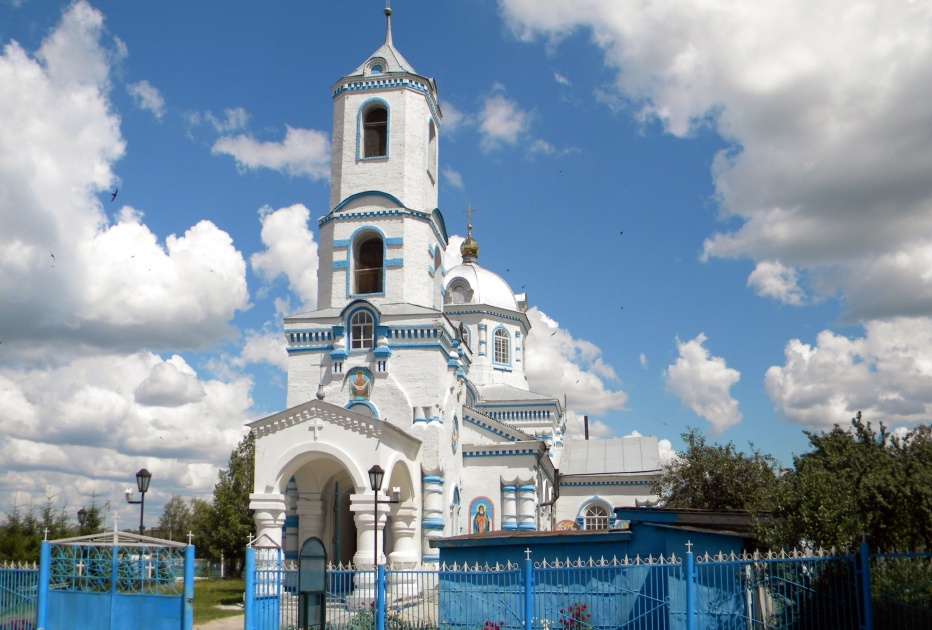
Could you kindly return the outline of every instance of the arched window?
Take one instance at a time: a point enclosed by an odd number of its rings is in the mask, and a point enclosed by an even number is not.
[[[467,281],[461,278],[457,278],[449,285],[446,294],[446,302],[454,304],[463,304],[472,302],[473,291]]]
[[[354,279],[353,294],[374,294],[383,292],[383,282],[384,248],[382,239],[379,235],[372,233],[360,237],[356,242],[354,248]]]
[[[352,350],[361,349],[371,349],[373,346],[374,332],[374,321],[372,316],[367,310],[360,310],[353,314],[350,323],[350,346]]]
[[[510,339],[507,331],[503,328],[497,328],[494,333],[494,353],[493,357],[495,362],[497,363],[510,364]]]
[[[584,530],[608,530],[609,516],[607,509],[600,504],[592,504],[586,508],[584,516]]]
[[[459,334],[461,342],[468,348],[470,347],[469,330],[466,325],[461,323],[459,327]]]
[[[387,156],[387,140],[388,130],[387,119],[388,113],[386,107],[377,105],[372,107],[365,112],[363,116],[363,158],[382,157]]]

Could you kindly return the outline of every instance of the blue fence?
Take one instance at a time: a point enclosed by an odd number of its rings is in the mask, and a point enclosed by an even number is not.
[[[0,564],[0,630],[30,630],[36,626],[36,605],[38,585],[39,566],[33,563],[32,565],[24,564]]]
[[[509,630],[531,628],[545,630],[820,630],[915,630],[932,628],[932,554],[868,554],[864,545],[857,554],[831,552],[701,556],[635,558],[619,560],[547,561],[491,566],[443,566],[437,570],[328,568],[326,625],[329,630]],[[282,561],[279,551],[260,553],[258,562],[253,548],[247,551],[247,586],[245,630],[277,630],[298,627],[298,567]]]

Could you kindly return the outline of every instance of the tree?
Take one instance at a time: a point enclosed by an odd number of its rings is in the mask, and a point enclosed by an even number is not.
[[[159,520],[159,526],[162,537],[166,537],[170,540],[176,540],[180,541],[184,540],[184,536],[190,532],[192,527],[191,518],[192,515],[190,507],[186,504],[184,499],[179,495],[174,495],[164,506],[162,515]]]
[[[794,459],[794,470],[788,474],[778,513],[781,519],[777,533],[778,541],[785,545],[807,545],[817,547],[853,547],[864,537],[872,549],[927,548],[932,544],[932,434],[927,426],[916,427],[901,439],[889,434],[883,423],[876,432],[869,422],[864,422],[859,411],[849,430],[836,426],[829,432],[807,434],[812,450]]]
[[[206,542],[206,551],[208,556],[214,559],[219,559],[221,552],[229,562],[235,573],[241,573],[247,543],[250,535],[256,533],[253,511],[249,509],[249,496],[253,487],[255,451],[255,436],[250,432],[231,453],[227,470],[221,470],[214,490],[212,509],[208,512],[209,528],[201,532],[202,542]]]
[[[695,427],[680,435],[686,444],[686,449],[671,461],[663,465],[660,478],[651,484],[651,492],[660,496],[665,507],[714,510],[737,510],[753,512],[769,511],[775,506],[780,482],[778,474],[780,464],[770,455],[762,453],[751,445],[750,455],[739,452],[731,442],[725,445],[706,443],[705,437]]]

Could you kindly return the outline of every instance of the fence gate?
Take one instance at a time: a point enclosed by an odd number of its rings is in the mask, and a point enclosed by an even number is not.
[[[190,630],[192,626],[194,546],[125,532],[115,532],[43,542],[40,567],[37,628],[47,630]]]

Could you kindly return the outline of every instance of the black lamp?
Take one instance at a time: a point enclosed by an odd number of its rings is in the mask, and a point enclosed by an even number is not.
[[[141,536],[144,531],[143,519],[144,517],[144,501],[146,492],[148,491],[152,475],[147,469],[144,468],[139,470],[136,474],[137,487],[141,495],[141,500],[138,501],[132,500],[132,489],[126,491],[127,502],[131,504],[140,504],[140,519],[139,532]]]
[[[83,535],[83,530],[87,516],[87,511],[83,506],[77,513],[80,531]]]
[[[371,488],[374,492],[374,520],[373,524],[374,538],[374,569],[378,564],[378,493],[382,484],[384,476],[384,470],[377,464],[370,468],[368,472]]]

